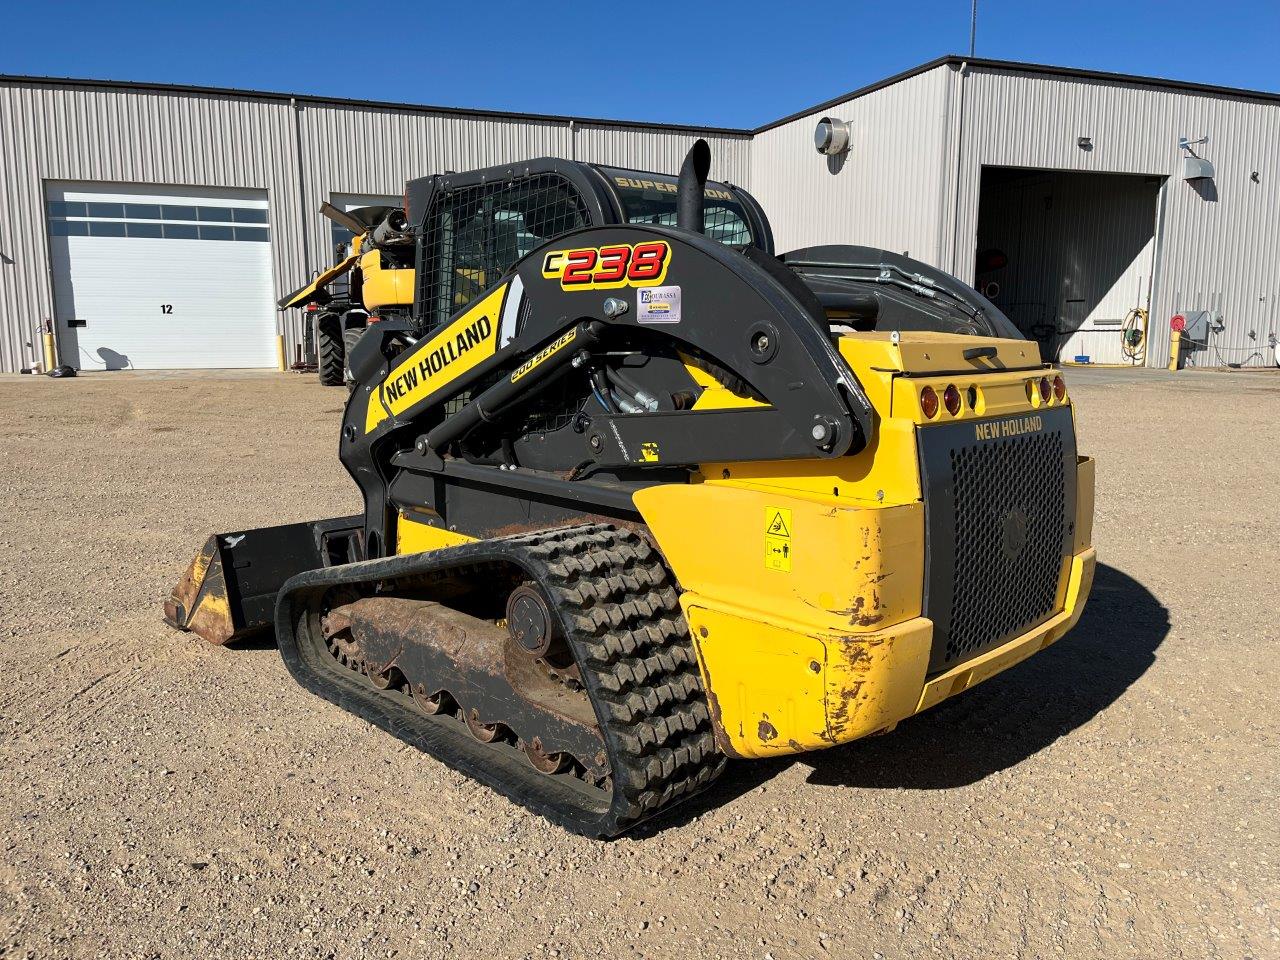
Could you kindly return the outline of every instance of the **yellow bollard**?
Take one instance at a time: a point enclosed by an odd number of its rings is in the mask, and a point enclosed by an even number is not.
[[[47,330],[42,334],[43,357],[46,372],[53,370],[58,364],[56,346],[54,335],[51,330]]]
[[[1175,328],[1171,330],[1171,334],[1170,357],[1168,367],[1169,371],[1177,371],[1179,368],[1179,361],[1181,330]]]
[[[285,340],[283,335],[277,335],[277,347],[278,369],[282,372],[286,372],[288,368],[286,363]]]

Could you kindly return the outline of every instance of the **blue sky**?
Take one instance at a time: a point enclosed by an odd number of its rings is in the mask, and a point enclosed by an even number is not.
[[[51,2],[8,5],[0,51],[0,72],[209,85],[455,106],[727,126],[756,126],[944,54],[967,52],[970,0],[847,0],[843,3],[762,2],[704,3],[558,1],[554,3],[327,2],[217,0],[203,3]],[[1163,77],[1280,92],[1280,0],[1136,2],[1089,0],[979,0],[977,55]]]

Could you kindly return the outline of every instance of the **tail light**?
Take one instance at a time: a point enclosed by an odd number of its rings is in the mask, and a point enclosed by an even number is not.
[[[921,392],[920,399],[922,411],[927,419],[932,419],[937,415],[939,407],[939,399],[935,390],[930,386],[925,386]]]
[[[307,304],[305,308],[306,312],[314,312],[318,311],[319,307],[317,303],[312,302]]]
[[[943,396],[943,402],[949,414],[955,417],[960,412],[961,406],[961,393],[953,383],[945,389]]]
[[[1040,399],[1042,403],[1048,403],[1052,394],[1052,387],[1048,377],[1043,377],[1039,380],[1038,387]]]
[[[1053,392],[1054,396],[1058,402],[1062,402],[1065,398],[1066,392],[1065,382],[1061,376],[1055,376],[1053,383]]]

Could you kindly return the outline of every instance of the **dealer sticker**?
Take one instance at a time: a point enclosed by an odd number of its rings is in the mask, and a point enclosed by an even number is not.
[[[681,287],[677,285],[671,286],[657,286],[649,288],[641,288],[637,291],[638,299],[637,322],[642,323],[654,324],[663,323],[679,323],[681,319]]]

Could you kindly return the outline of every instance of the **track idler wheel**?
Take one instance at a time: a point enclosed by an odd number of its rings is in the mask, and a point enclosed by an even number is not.
[[[509,596],[506,607],[506,623],[509,634],[523,650],[535,659],[545,660],[549,664],[571,663],[572,659],[557,621],[543,592],[529,581],[517,587]]]

